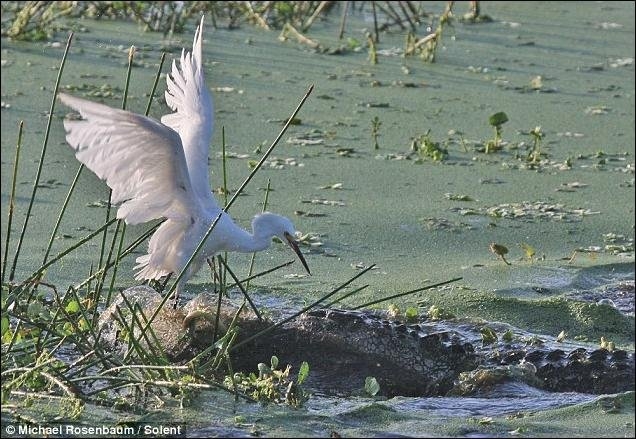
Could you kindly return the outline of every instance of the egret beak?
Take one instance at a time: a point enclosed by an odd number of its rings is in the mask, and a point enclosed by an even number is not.
[[[308,274],[311,275],[310,271],[306,262],[298,246],[298,245],[297,241],[293,238],[291,234],[290,234],[286,232],[284,234],[285,240],[286,242],[295,253],[298,257]]]

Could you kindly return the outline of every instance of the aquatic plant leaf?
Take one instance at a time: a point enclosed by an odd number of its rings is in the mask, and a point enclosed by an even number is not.
[[[66,335],[71,335],[75,333],[75,330],[71,322],[65,322],[62,327],[62,333]]]
[[[27,308],[27,314],[32,317],[37,317],[44,318],[45,320],[49,317],[49,313],[48,311],[41,303],[37,302],[30,302]]]
[[[262,379],[272,374],[272,369],[264,363],[260,362],[262,363],[258,363],[257,368],[259,372],[259,379]]]
[[[72,300],[66,305],[65,310],[67,313],[72,314],[76,313],[79,311],[80,307],[79,303],[75,300]]]
[[[482,335],[482,343],[484,346],[487,345],[497,342],[498,338],[496,332],[491,328],[487,326],[485,326],[480,329],[480,331]]]
[[[85,331],[89,330],[91,325],[90,324],[86,319],[82,317],[78,322],[78,327],[81,331]]]
[[[379,384],[376,379],[375,377],[366,377],[365,380],[365,384],[364,389],[367,394],[371,396],[374,396],[379,392],[380,388]]]
[[[601,349],[605,349],[611,352],[613,352],[615,348],[615,343],[609,340],[602,336],[600,340],[600,347]]]
[[[538,76],[532,78],[530,82],[530,88],[534,90],[539,90],[543,88],[543,80],[542,76],[538,75]]]
[[[405,309],[404,315],[405,319],[410,322],[415,321],[417,320],[418,314],[418,308],[414,307],[409,307]]]
[[[320,186],[319,189],[332,189],[339,190],[343,189],[343,183],[332,183],[334,184],[323,185],[325,186]]]
[[[511,330],[507,330],[502,336],[502,340],[507,343],[512,342],[513,338],[513,334]]]
[[[453,313],[446,310],[435,305],[431,305],[427,313],[428,318],[432,320],[452,319],[456,317]]]
[[[492,126],[498,126],[502,125],[508,121],[509,120],[507,114],[504,112],[497,112],[489,117],[489,124]]]
[[[444,195],[446,199],[454,201],[475,201],[475,199],[468,195],[462,194],[445,193]]]
[[[2,316],[1,323],[1,330],[0,334],[3,335],[8,331],[10,326],[8,317],[6,316]]]
[[[567,334],[563,329],[559,334],[556,339],[557,342],[563,342],[565,339],[567,335]]]
[[[387,315],[389,318],[396,319],[400,316],[401,312],[401,311],[397,305],[393,303],[392,303],[388,305],[387,310]]]
[[[309,364],[305,361],[304,360],[301,364],[299,371],[297,380],[297,384],[300,385],[306,380],[309,374]]]
[[[520,246],[524,252],[526,258],[531,259],[535,256],[536,252],[534,248],[528,244],[523,242],[520,245]]]

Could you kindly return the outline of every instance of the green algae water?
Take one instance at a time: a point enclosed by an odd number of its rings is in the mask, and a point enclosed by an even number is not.
[[[313,276],[301,276],[302,267],[296,263],[252,284],[257,301],[295,307],[319,297],[374,262],[378,266],[356,284],[370,286],[341,305],[351,306],[461,275],[461,281],[440,291],[418,293],[395,302],[399,307],[418,306],[423,314],[432,304],[450,310],[457,316],[509,323],[532,333],[556,337],[562,330],[594,347],[602,335],[631,350],[634,346],[634,17],[633,3],[547,3],[499,2],[482,4],[482,11],[493,18],[493,23],[457,24],[443,35],[434,64],[403,56],[405,33],[381,33],[377,65],[370,64],[366,49],[317,52],[293,41],[279,42],[277,33],[245,27],[235,30],[205,28],[204,41],[206,80],[214,94],[217,126],[210,152],[211,186],[222,186],[220,126],[225,127],[228,150],[229,189],[237,188],[310,85],[316,88],[299,115],[301,123],[292,127],[230,213],[245,227],[261,208],[267,178],[272,182],[268,209],[293,218],[298,230],[308,235],[304,249]],[[634,393],[618,395],[619,411],[607,414],[602,398],[586,395],[530,394],[527,388],[489,398],[393,399],[385,402],[361,398],[337,399],[316,395],[303,410],[235,402],[225,394],[204,394],[186,409],[159,407],[153,417],[187,422],[191,434],[295,436],[389,434],[463,436],[481,435],[634,436]],[[19,234],[41,148],[52,91],[66,36],[59,33],[53,41],[33,43],[2,40],[2,228],[5,232],[18,120],[26,121],[18,179],[13,238]],[[129,45],[138,49],[127,108],[143,113],[162,49],[174,57],[191,44],[193,28],[169,41],[129,23],[77,20],[87,32],[77,32],[61,83],[63,91],[118,107],[121,102]],[[58,105],[32,217],[16,273],[17,281],[32,273],[41,263],[52,226],[79,164],[64,141],[62,122],[66,109]],[[87,170],[82,176],[54,244],[53,255],[92,231],[105,219],[106,186]],[[87,277],[91,264],[97,265],[98,240],[76,250],[47,272],[46,280],[62,289]],[[343,40],[337,40],[338,16],[334,14],[311,29],[309,36],[332,50],[361,40],[372,25],[366,16],[352,15]],[[479,146],[494,136],[488,117],[502,110],[510,120],[502,126],[503,149],[488,155]],[[413,151],[412,143],[426,133],[448,152],[441,162]],[[256,257],[256,269],[265,269],[292,258],[279,243]],[[119,265],[117,288],[134,285],[134,254]],[[528,162],[535,126],[544,134],[539,163]],[[119,419],[121,415],[95,407],[85,410],[86,419]],[[236,273],[248,273],[248,255],[230,255],[229,262]],[[192,294],[210,287],[209,275],[203,271],[188,285]],[[506,247],[509,266],[488,249],[493,242]],[[155,99],[150,114],[158,118],[168,110],[161,99]],[[126,240],[130,242],[148,226],[128,227]],[[595,306],[610,290],[615,307]],[[380,120],[376,150],[372,133],[373,118]],[[157,96],[166,89],[161,79]]]

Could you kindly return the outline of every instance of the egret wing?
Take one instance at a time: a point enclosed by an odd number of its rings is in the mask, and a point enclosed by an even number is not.
[[[205,83],[202,59],[202,44],[203,16],[194,36],[192,52],[182,51],[178,67],[173,59],[171,74],[167,76],[167,89],[165,93],[165,98],[168,105],[174,112],[161,117],[161,122],[177,132],[181,138],[191,182],[196,195],[208,209],[219,209],[210,189],[208,162],[208,152],[214,124],[213,102]]]
[[[136,224],[163,217],[182,222],[193,222],[192,218],[200,215],[201,205],[192,189],[180,136],[175,131],[151,118],[60,93],[59,97],[62,102],[80,113],[82,120],[65,119],[64,124],[67,142],[75,150],[77,159],[107,183],[112,190],[112,203],[121,203],[116,216],[130,224]]]

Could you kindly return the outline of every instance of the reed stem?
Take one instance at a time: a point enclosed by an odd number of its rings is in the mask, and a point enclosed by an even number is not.
[[[11,192],[9,200],[7,231],[2,263],[2,283],[4,284],[6,272],[6,266],[8,258],[8,252],[11,233],[12,222],[15,206],[15,196],[18,166],[19,162],[23,131],[24,121],[20,121],[18,131],[18,137],[16,147],[11,187]]]
[[[9,277],[9,281],[13,280],[15,275],[15,271],[21,248],[26,232],[31,214],[32,209],[36,195],[42,171],[52,124],[57,95],[62,75],[74,33],[72,31],[69,35],[54,87],[53,97],[51,101],[47,122],[43,144],[30,199],[25,217],[25,219],[18,242]]]
[[[301,315],[311,309],[317,306],[340,291],[355,280],[363,275],[376,266],[373,264],[366,268],[344,283],[326,295],[292,315],[253,335],[231,347],[230,351],[237,349],[245,344],[266,334]]]
[[[451,283],[456,282],[464,278],[458,277],[450,280],[434,284],[404,292],[393,295],[376,300],[365,303],[366,304],[359,305],[351,309],[355,310],[364,308],[389,300],[402,297],[419,292],[434,288]]]

